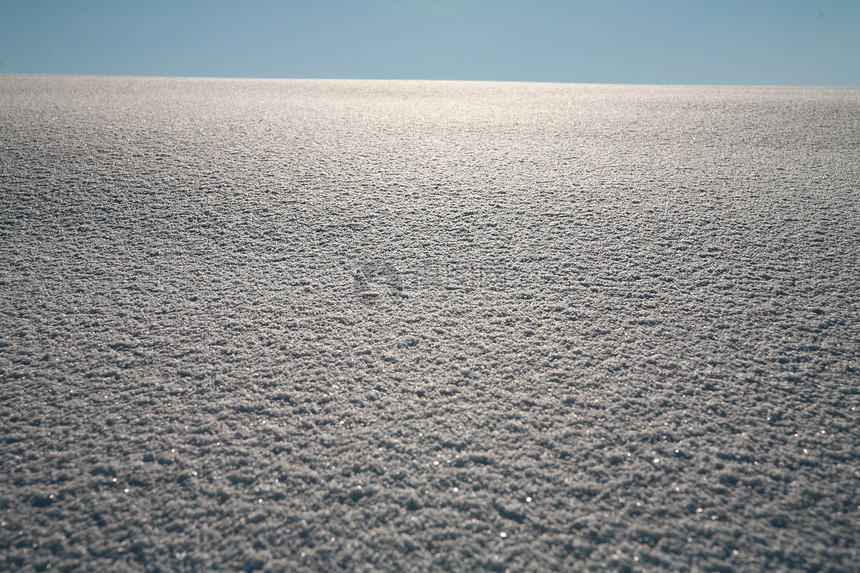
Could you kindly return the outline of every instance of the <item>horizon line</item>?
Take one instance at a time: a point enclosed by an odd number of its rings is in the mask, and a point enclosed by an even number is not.
[[[614,86],[671,87],[733,87],[764,88],[823,88],[858,89],[860,85],[836,84],[825,85],[819,84],[753,84],[731,83],[668,83],[614,82],[535,80],[475,79],[379,77],[309,77],[233,76],[187,75],[94,74],[88,73],[5,72],[0,71],[0,76],[32,76],[95,78],[131,78],[176,79],[275,81],[359,81],[382,82],[438,82],[461,83],[505,83]]]

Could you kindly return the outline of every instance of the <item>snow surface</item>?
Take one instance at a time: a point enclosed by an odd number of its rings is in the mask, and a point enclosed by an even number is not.
[[[302,81],[0,76],[0,568],[15,570],[492,570],[856,570],[860,557],[860,430],[858,426],[860,89],[679,87],[380,81]]]

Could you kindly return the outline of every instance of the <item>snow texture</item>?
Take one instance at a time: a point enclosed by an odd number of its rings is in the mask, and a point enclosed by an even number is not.
[[[0,76],[0,568],[10,570],[516,571],[613,569],[812,570],[856,571],[860,560],[860,431],[858,427],[860,89],[673,87],[448,82],[306,81]]]

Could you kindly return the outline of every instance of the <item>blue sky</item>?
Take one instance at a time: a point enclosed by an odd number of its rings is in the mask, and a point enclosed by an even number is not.
[[[161,0],[0,0],[0,73],[23,73],[240,77],[495,80],[608,83],[772,85],[860,85],[860,0],[285,0],[281,1]]]

